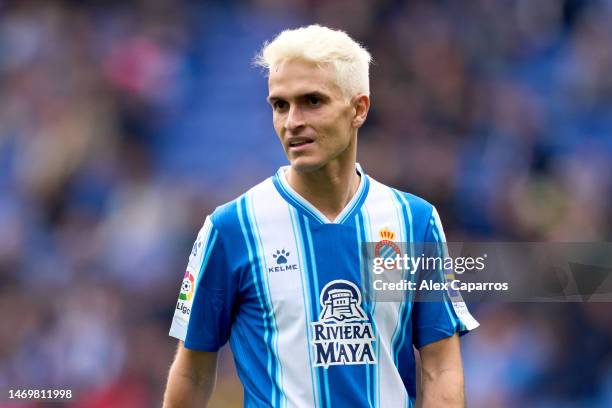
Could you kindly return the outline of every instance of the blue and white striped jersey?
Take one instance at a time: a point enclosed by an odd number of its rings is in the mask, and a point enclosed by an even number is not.
[[[244,386],[245,407],[411,407],[415,399],[415,364],[413,346],[419,347],[449,336],[456,332],[464,333],[478,326],[461,301],[414,302],[407,291],[403,302],[385,302],[367,299],[363,296],[368,279],[360,250],[362,242],[380,242],[380,231],[391,231],[395,241],[412,243],[412,250],[420,254],[422,242],[444,242],[444,236],[438,215],[433,206],[418,197],[392,189],[366,176],[358,165],[362,177],[357,193],[335,221],[331,222],[290,187],[284,176],[285,167],[235,200],[217,208],[206,220],[196,240],[183,281],[169,335],[184,341],[187,348],[215,352],[229,340],[239,376]]]

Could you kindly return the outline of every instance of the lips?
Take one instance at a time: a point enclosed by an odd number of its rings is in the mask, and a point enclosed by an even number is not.
[[[310,144],[314,142],[314,140],[309,138],[291,138],[293,139],[289,139],[288,143],[290,148],[295,148],[303,146]]]

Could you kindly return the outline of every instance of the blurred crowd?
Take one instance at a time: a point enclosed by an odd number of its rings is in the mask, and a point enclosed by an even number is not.
[[[281,30],[314,22],[343,29],[368,47],[376,60],[371,70],[372,111],[359,136],[359,162],[375,179],[426,198],[440,210],[449,240],[550,241],[610,241],[612,225],[612,0],[500,0],[428,1],[367,0],[135,1],[0,1],[0,388],[71,388],[76,396],[66,407],[158,407],[176,344],[167,334],[191,244],[207,213],[273,173],[285,160],[272,128],[264,73],[252,66],[252,59],[263,43]],[[468,407],[612,407],[612,314],[607,303],[474,305],[473,310],[482,327],[463,339]],[[239,406],[240,398],[227,349],[213,406]]]

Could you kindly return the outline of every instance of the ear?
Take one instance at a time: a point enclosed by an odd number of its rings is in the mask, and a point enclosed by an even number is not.
[[[356,94],[351,100],[351,104],[354,110],[354,114],[351,125],[355,128],[360,128],[366,120],[370,105],[370,99],[368,95],[362,94]]]

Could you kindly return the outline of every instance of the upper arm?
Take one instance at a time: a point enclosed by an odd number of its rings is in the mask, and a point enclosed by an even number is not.
[[[435,259],[435,262],[424,264],[417,272],[417,287],[421,288],[421,282],[428,283],[430,289],[420,289],[415,299],[412,313],[413,343],[419,349],[427,345],[446,339],[455,333],[464,334],[478,326],[478,322],[471,316],[459,293],[448,286],[451,281],[455,279],[452,268],[448,268],[446,260],[449,256],[446,245],[446,240],[440,219],[435,208],[432,208],[423,240],[423,253],[424,259]],[[438,284],[438,288],[432,288],[431,284]]]
[[[207,218],[194,244],[183,280],[177,304],[170,331],[170,335],[184,341],[188,348],[202,351],[215,352],[226,343],[229,337],[232,321],[232,314],[237,292],[237,279],[232,269],[228,263],[226,249],[220,231],[213,223],[211,217]]]
[[[217,352],[208,352],[193,350],[185,348],[183,342],[179,341],[177,351],[169,373],[164,399],[163,408],[171,408],[206,407],[213,390],[216,378]]]
[[[207,352],[185,348],[183,341],[179,341],[173,365],[173,369],[181,376],[190,378],[194,384],[201,384],[213,380],[213,383],[215,378],[217,363],[217,352]]]
[[[420,361],[421,368],[419,372],[420,377],[417,402],[416,406],[420,408],[465,407],[464,383],[463,370],[461,360],[458,333],[428,344],[419,349]]]
[[[462,368],[459,337],[456,332],[454,335],[428,344],[420,348],[419,351],[421,362],[421,369],[424,376],[429,377],[434,376],[445,371],[453,371],[457,370],[462,372]]]

